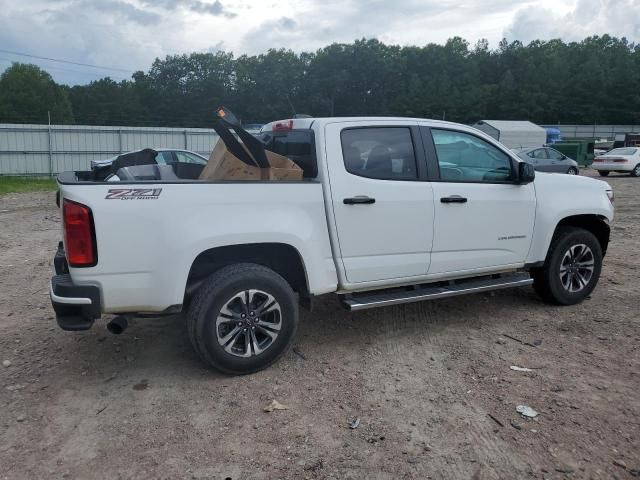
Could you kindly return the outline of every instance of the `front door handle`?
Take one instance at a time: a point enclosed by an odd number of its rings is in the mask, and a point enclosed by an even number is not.
[[[459,195],[452,195],[447,197],[443,197],[440,199],[441,203],[465,203],[469,200],[468,199]]]
[[[366,196],[354,196],[356,197],[346,198],[343,201],[343,203],[348,205],[363,204],[371,204],[375,203],[375,198],[373,198]]]

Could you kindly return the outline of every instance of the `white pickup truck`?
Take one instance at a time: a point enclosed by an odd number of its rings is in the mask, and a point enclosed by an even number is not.
[[[598,281],[613,219],[613,191],[607,183],[587,177],[537,173],[496,140],[473,128],[449,122],[402,118],[305,118],[274,122],[263,127],[262,140],[267,149],[287,156],[304,170],[303,181],[201,181],[190,167],[181,173],[180,165],[162,166],[173,171],[167,176],[159,169],[151,175],[119,174],[119,182],[97,180],[88,172],[65,172],[58,179],[64,238],[55,257],[50,294],[59,325],[66,330],[86,330],[103,314],[117,314],[108,325],[114,334],[123,331],[128,317],[185,313],[190,339],[203,361],[223,372],[236,375],[257,371],[275,362],[291,343],[298,325],[298,304],[310,308],[315,296],[331,293],[339,294],[346,309],[357,310],[531,284],[543,299],[563,306],[578,303],[590,294]]]

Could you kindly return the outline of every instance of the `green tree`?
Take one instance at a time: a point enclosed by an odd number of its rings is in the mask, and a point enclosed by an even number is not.
[[[33,123],[46,123],[50,112],[52,123],[71,123],[74,119],[71,104],[64,89],[57,85],[49,74],[35,65],[17,63],[13,63],[11,67],[5,70],[0,77],[0,122]]]
[[[148,117],[147,109],[143,106],[132,81],[125,81],[118,83],[109,78],[104,78],[84,86],[74,86],[68,90],[68,95],[72,103],[76,122],[80,124],[107,125],[129,125],[144,124]]]
[[[273,49],[259,55],[243,55],[238,58],[224,52],[175,55],[155,60],[148,72],[135,72],[131,80],[119,82],[107,78],[85,85],[70,87],[56,85],[47,73],[34,66],[15,64],[0,77],[0,121],[46,121],[46,112],[51,111],[54,122],[74,121],[87,124],[210,127],[216,106],[225,104],[247,122],[265,122],[301,113],[317,116],[386,115],[439,118],[466,123],[484,119],[530,120],[537,123],[585,123],[640,124],[640,47],[626,39],[603,35],[568,43],[559,40],[533,41],[526,45],[504,39],[492,50],[484,38],[472,46],[460,37],[452,37],[444,45],[432,44],[402,47],[385,44],[374,39],[361,39],[350,43],[332,44],[313,52],[296,53],[290,50]]]

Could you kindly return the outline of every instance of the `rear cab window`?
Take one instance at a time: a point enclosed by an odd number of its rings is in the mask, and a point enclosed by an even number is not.
[[[344,129],[341,133],[341,143],[344,162],[346,170],[352,174],[364,177],[385,180],[414,180],[418,178],[416,159],[410,127],[357,127]]]
[[[264,144],[266,150],[285,156],[291,160],[302,169],[304,178],[315,178],[318,174],[316,155],[315,139],[313,130],[309,128],[263,131],[257,136]]]

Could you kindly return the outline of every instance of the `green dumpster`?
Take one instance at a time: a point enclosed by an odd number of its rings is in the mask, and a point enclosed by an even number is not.
[[[592,139],[568,139],[564,141],[556,142],[550,146],[576,161],[580,166],[587,166],[593,164],[595,141]]]

